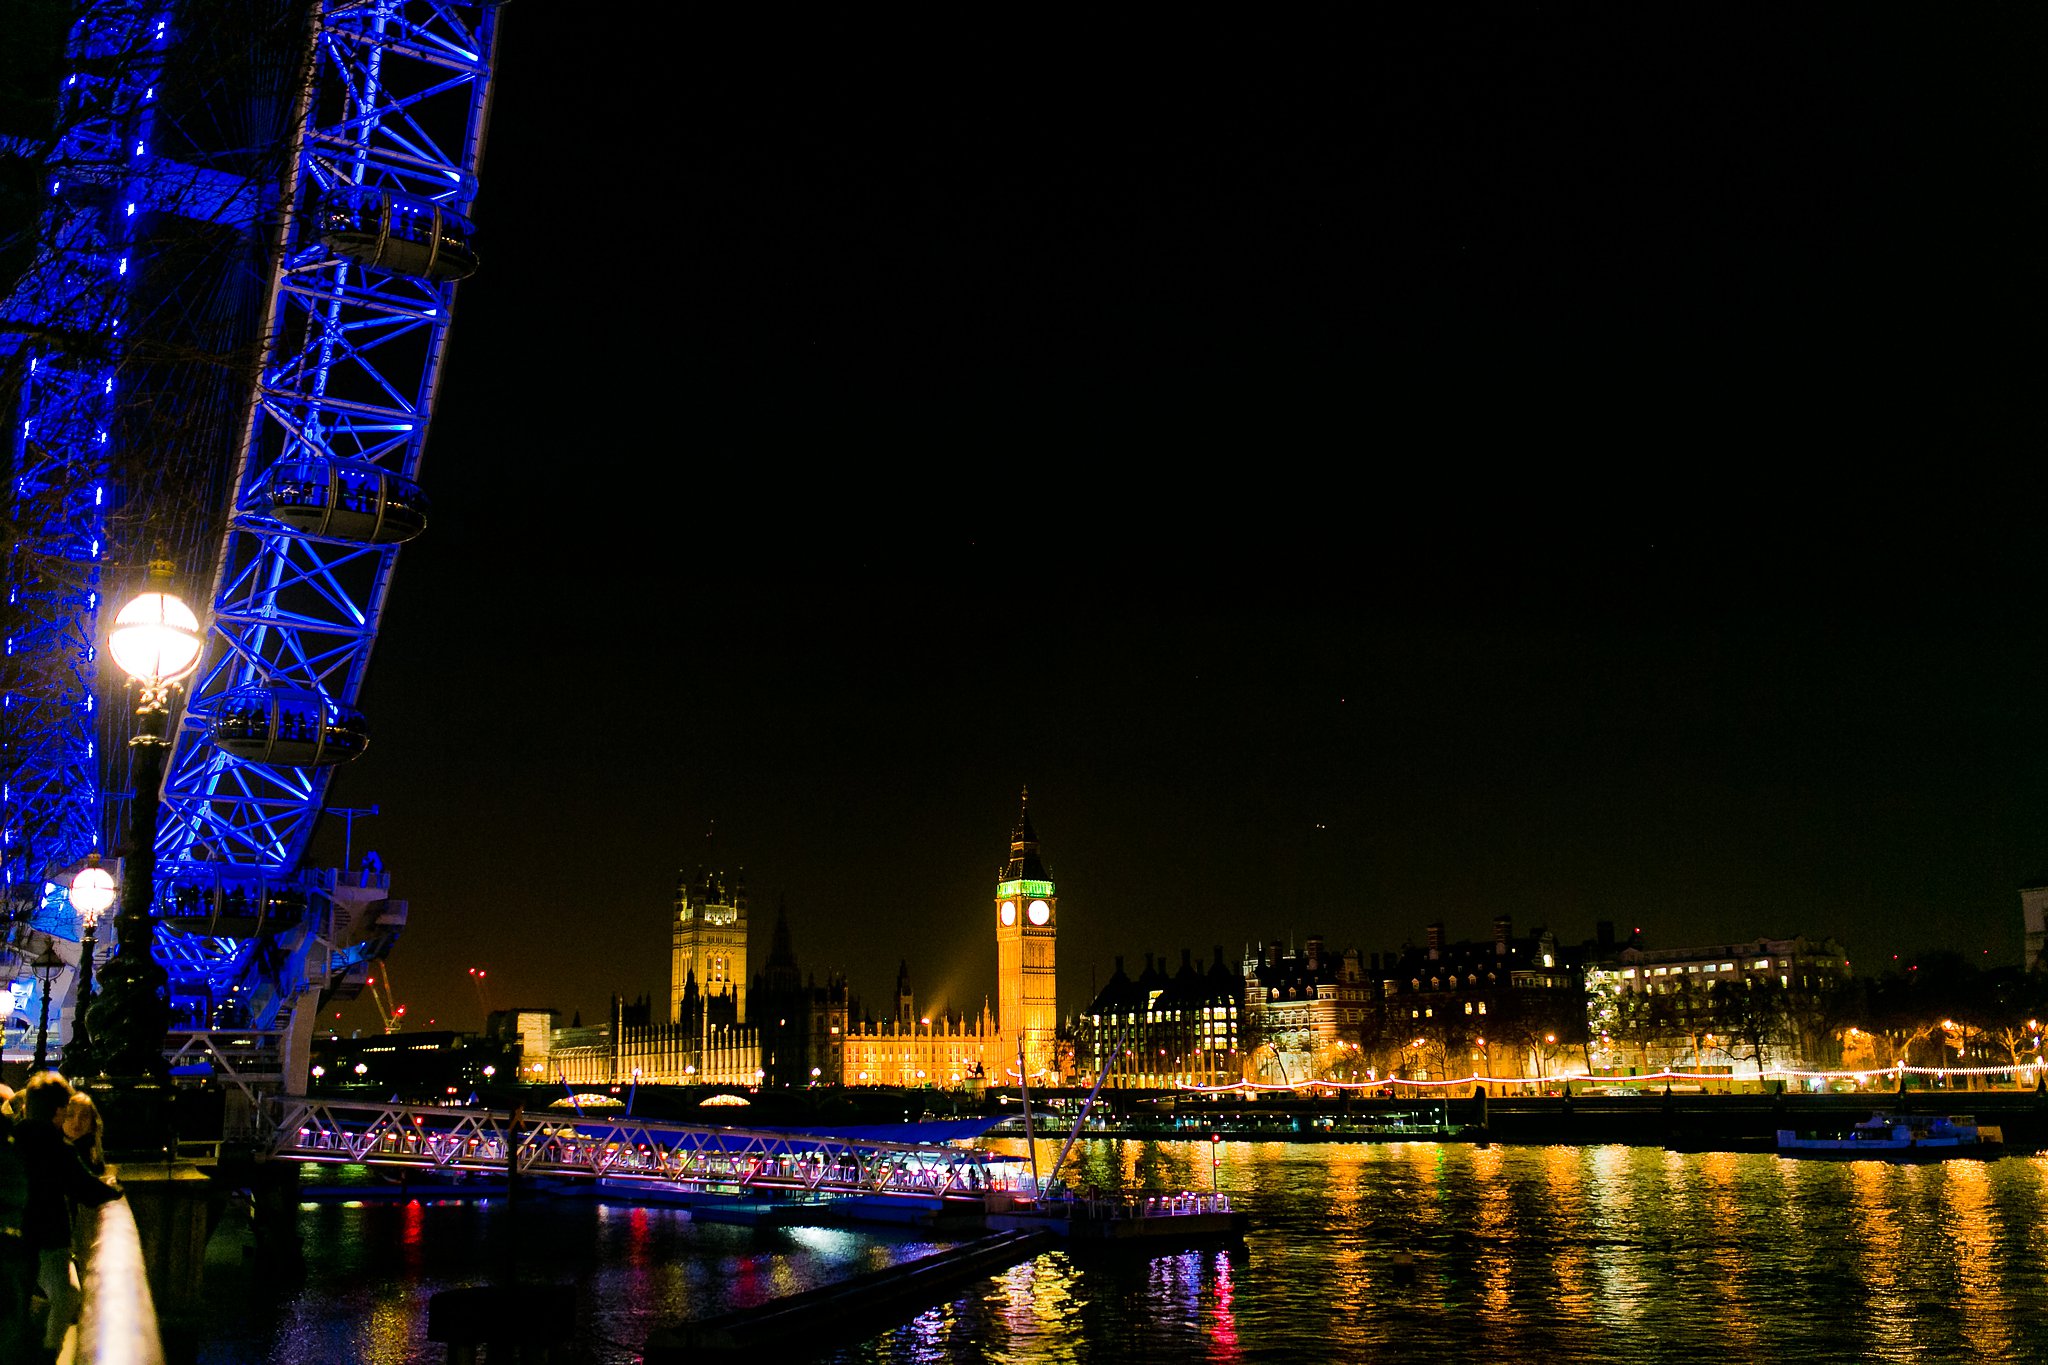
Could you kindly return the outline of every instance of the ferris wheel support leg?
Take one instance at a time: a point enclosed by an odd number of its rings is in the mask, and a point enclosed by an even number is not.
[[[319,991],[307,990],[294,1001],[288,1013],[288,1023],[280,1043],[282,1086],[285,1094],[304,1097],[308,1091],[311,1061],[311,1042],[318,1020]]]

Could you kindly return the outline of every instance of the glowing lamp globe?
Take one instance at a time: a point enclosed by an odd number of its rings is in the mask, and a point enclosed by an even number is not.
[[[120,610],[108,642],[117,664],[132,677],[147,684],[177,681],[196,668],[202,646],[197,619],[188,607],[174,594],[144,591]]]
[[[75,875],[67,897],[76,911],[90,923],[95,923],[99,915],[111,907],[115,898],[115,886],[113,876],[105,869],[95,865],[83,869]]]

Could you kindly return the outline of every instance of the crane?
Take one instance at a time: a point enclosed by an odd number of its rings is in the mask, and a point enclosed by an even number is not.
[[[401,1031],[403,1018],[406,1012],[406,1006],[395,1004],[388,964],[380,964],[381,980],[376,972],[369,977],[370,996],[380,1016],[384,1031],[387,1035]]]

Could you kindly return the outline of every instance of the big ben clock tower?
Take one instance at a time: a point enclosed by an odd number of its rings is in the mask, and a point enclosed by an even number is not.
[[[1052,1078],[1058,1021],[1055,982],[1055,941],[1057,925],[1057,894],[1038,853],[1039,845],[1028,814],[1028,788],[1020,801],[1020,813],[1011,837],[1008,861],[999,872],[995,902],[999,973],[999,1023],[1007,1067],[1014,1067],[1020,1041],[1029,1079],[1042,1083]]]

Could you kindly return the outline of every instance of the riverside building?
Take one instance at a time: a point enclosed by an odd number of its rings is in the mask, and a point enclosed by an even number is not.
[[[1582,1045],[1586,1036],[1586,1014],[1581,982],[1581,951],[1562,948],[1553,933],[1540,926],[1527,936],[1515,936],[1510,916],[1497,916],[1492,940],[1448,942],[1442,922],[1428,924],[1423,948],[1405,947],[1384,970],[1381,1045],[1399,1072],[1413,1079],[1447,1079],[1475,1074],[1535,1078],[1555,1073],[1568,1051]]]
[[[1299,951],[1284,952],[1277,940],[1245,956],[1244,987],[1247,1056],[1242,1078],[1263,1084],[1298,1085],[1326,1079],[1362,1079],[1361,1029],[1374,1003],[1372,985],[1356,948],[1333,956],[1320,937],[1309,937]]]
[[[1740,943],[1664,949],[1647,948],[1634,936],[1625,946],[1588,964],[1585,974],[1592,1068],[1618,1074],[1672,1070],[1747,1076],[1778,1069],[1824,1069],[1841,1064],[1834,1006],[1851,973],[1844,947],[1831,938],[1813,941],[1800,936],[1780,939],[1761,938]]]
[[[1113,974],[1073,1025],[1076,1083],[1089,1085],[1108,1063],[1105,1085],[1115,1088],[1161,1088],[1231,1084],[1241,1078],[1245,1053],[1245,979],[1226,962],[1219,944],[1206,971],[1194,963],[1191,950],[1183,948],[1179,971],[1169,974],[1163,962],[1147,952],[1143,970],[1135,979],[1126,974],[1124,959],[1117,956]]]

